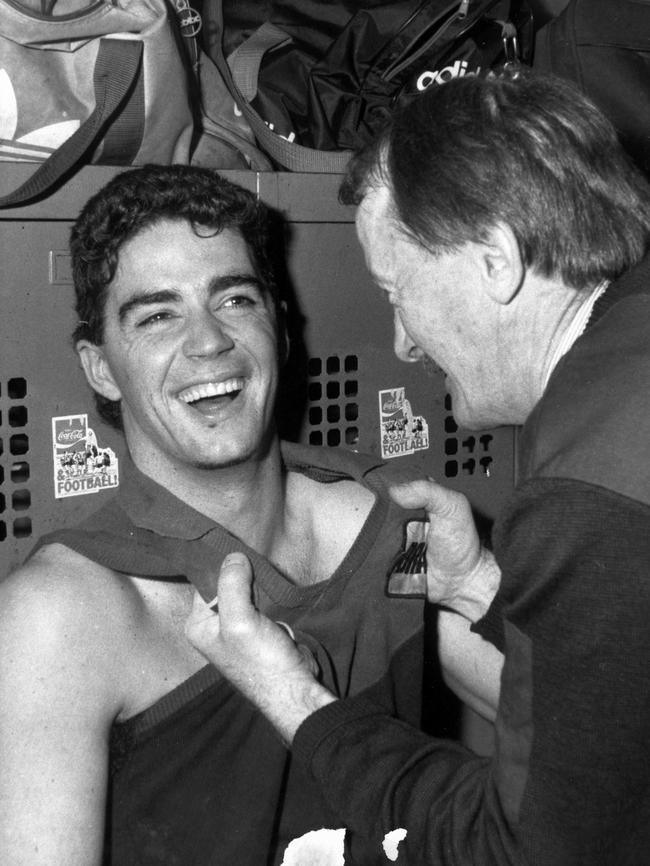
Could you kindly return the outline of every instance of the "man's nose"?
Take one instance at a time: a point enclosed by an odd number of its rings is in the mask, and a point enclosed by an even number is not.
[[[184,341],[184,352],[187,357],[202,357],[221,353],[230,349],[234,346],[234,341],[225,328],[222,322],[212,314],[208,312],[194,314],[189,320]]]
[[[398,310],[394,310],[394,352],[399,359],[406,362],[414,362],[419,360],[423,357],[424,353],[413,340],[404,326]]]

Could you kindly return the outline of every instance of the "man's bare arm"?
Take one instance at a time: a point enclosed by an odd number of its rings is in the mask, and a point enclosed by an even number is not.
[[[45,551],[0,585],[0,835],[0,862],[5,866],[94,866],[102,861],[107,778],[108,733],[114,711],[112,690],[115,685],[102,658],[104,648],[96,640],[103,632],[98,610],[93,608],[93,596],[79,591],[83,580],[66,573],[64,565],[51,560]]]
[[[495,646],[470,629],[471,622],[452,611],[440,610],[438,617],[438,650],[443,676],[446,683],[463,702],[489,721],[494,721],[500,696],[500,683],[504,657]]]

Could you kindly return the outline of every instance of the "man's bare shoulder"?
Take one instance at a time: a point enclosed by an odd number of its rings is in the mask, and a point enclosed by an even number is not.
[[[83,566],[85,568],[90,568],[99,572],[103,571],[111,574],[115,573],[74,550],[60,543],[51,543],[41,547],[27,560],[12,573],[19,574],[27,570],[34,570],[38,571],[43,568],[50,570],[67,570],[73,567]]]
[[[188,644],[184,634],[184,619],[191,605],[192,585],[144,579],[115,572],[66,547],[57,544],[44,547],[0,584],[0,657],[10,660],[16,691],[22,679],[50,679],[52,691],[81,694],[92,692],[94,705],[102,705],[106,713],[122,720],[149,706],[205,664],[205,659]]]
[[[21,566],[14,570],[0,585],[0,597],[12,602],[39,605],[46,602],[55,610],[61,611],[72,601],[76,608],[81,601],[86,605],[100,604],[105,610],[106,604],[116,600],[122,605],[136,604],[136,594],[128,592],[129,579],[97,563],[61,544],[56,543],[42,547]]]
[[[327,485],[332,502],[345,509],[348,509],[355,513],[361,513],[365,518],[372,508],[375,502],[376,497],[375,493],[358,481],[350,479],[331,485]]]
[[[352,479],[341,480],[334,483],[324,483],[300,474],[290,473],[291,485],[288,492],[294,496],[294,503],[298,503],[300,507],[314,513],[318,520],[323,520],[328,524],[351,523],[358,531],[365,521],[375,502],[375,494],[361,483]]]
[[[302,568],[312,582],[326,579],[334,573],[351,549],[368,518],[375,502],[375,495],[356,480],[342,480],[332,484],[318,482],[303,475],[290,473],[288,492],[290,503],[289,513],[294,515],[294,521],[289,524],[288,540],[293,550],[293,556],[301,557]],[[295,568],[286,570],[293,574],[297,573]]]
[[[112,571],[61,545],[56,544],[44,547],[0,583],[0,645],[5,659],[11,657],[17,665],[21,654],[28,646],[30,658],[38,659],[46,671],[56,667],[56,659],[60,659],[60,669],[73,667],[77,660],[88,670],[96,669],[104,675],[118,660],[114,647],[127,647],[129,634],[135,634],[140,604],[138,594],[129,579]],[[106,656],[109,647],[114,649]]]

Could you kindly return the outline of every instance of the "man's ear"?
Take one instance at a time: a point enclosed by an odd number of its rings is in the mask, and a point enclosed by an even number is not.
[[[92,389],[111,401],[117,401],[121,399],[121,393],[114,379],[102,347],[86,340],[81,340],[76,345],[76,349],[87,380]]]
[[[490,297],[497,303],[502,304],[510,303],[521,287],[525,274],[525,269],[522,261],[518,243],[513,231],[506,223],[498,223],[489,230],[487,239],[481,244],[481,264],[485,288]]]

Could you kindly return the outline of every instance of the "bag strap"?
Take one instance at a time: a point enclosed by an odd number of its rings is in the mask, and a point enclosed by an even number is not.
[[[105,130],[105,125],[120,107],[137,80],[142,61],[143,43],[138,40],[126,40],[105,38],[100,40],[99,48],[94,70],[95,108],[86,120],[35,172],[29,179],[13,192],[0,197],[0,208],[13,207],[26,204],[51,192],[77,164]]]
[[[266,52],[292,41],[290,36],[271,23],[266,22],[256,30],[228,56],[227,61],[232,74],[233,81],[246,101],[250,102],[257,96],[257,87],[261,62]]]
[[[266,51],[287,41],[290,37],[273,25],[265,23],[253,33],[243,45],[239,46],[227,62],[221,51],[215,52],[212,57],[234,99],[250,126],[262,149],[280,165],[292,171],[314,173],[344,173],[352,151],[327,151],[310,148],[286,140],[272,131],[249,103],[257,91],[257,78],[262,57]],[[244,91],[240,90],[237,81],[242,84]],[[216,3],[219,8],[219,16],[221,16],[220,3]]]

